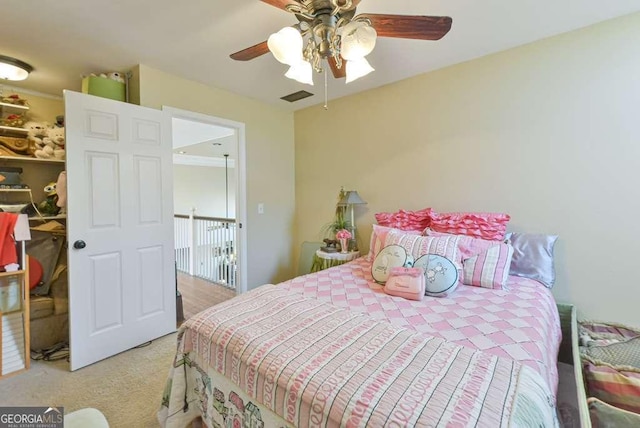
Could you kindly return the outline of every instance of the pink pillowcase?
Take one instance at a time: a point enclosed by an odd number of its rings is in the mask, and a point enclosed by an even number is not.
[[[495,213],[477,213],[469,212],[447,213],[439,213],[431,212],[431,217],[430,228],[435,231],[438,232],[471,236],[488,240],[504,240],[507,224],[510,219],[509,214]]]
[[[401,230],[379,225],[374,224],[370,240],[370,244],[368,258],[369,261],[373,261],[377,255],[385,246],[385,242],[387,234],[391,231],[394,231],[402,233],[416,235],[420,235],[421,233],[414,231],[401,231]]]
[[[414,261],[426,254],[434,254],[444,257],[453,262],[457,269],[462,268],[461,260],[458,250],[458,246],[459,236],[435,237],[426,237],[407,233],[403,231],[392,230],[387,233],[383,246],[396,245],[402,246],[413,259]]]
[[[375,216],[378,225],[406,231],[417,231],[421,232],[430,225],[432,209],[430,208],[426,208],[418,211],[400,210],[394,213],[376,213]]]
[[[501,243],[492,246],[487,250],[468,259],[464,260],[463,264],[462,279],[463,284],[492,289],[503,289],[506,283],[513,253],[513,247],[507,244]]]
[[[463,261],[476,255],[484,252],[493,246],[502,243],[502,241],[494,240],[487,240],[464,235],[455,235],[447,233],[436,232],[428,228],[422,233],[426,236],[442,237],[451,236],[459,236],[458,247],[460,256]]]

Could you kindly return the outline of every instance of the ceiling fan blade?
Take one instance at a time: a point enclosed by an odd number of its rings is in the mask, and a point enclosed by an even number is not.
[[[264,41],[255,45],[232,54],[230,56],[233,60],[246,61],[256,58],[269,52],[267,41]]]
[[[371,21],[372,26],[375,28],[379,37],[388,37],[427,40],[438,40],[448,33],[452,24],[452,17],[426,16],[392,15],[382,14],[359,14],[356,19],[366,18]]]
[[[342,62],[342,67],[338,69],[336,61],[332,56],[327,58],[328,63],[332,71],[334,77],[337,78],[345,78],[346,76],[346,63],[347,61],[343,59]]]
[[[295,5],[300,6],[300,3],[294,0],[260,0],[263,2],[283,10],[286,10],[286,6],[290,4],[294,4]]]

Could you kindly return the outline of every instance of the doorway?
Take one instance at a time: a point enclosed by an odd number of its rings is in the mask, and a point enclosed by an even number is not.
[[[198,113],[168,107],[164,107],[163,111],[173,141],[174,184],[174,214],[175,252],[178,286],[184,294],[185,315],[195,312],[188,308],[191,303],[210,306],[247,290],[246,274],[245,177],[245,133],[244,124]],[[202,301],[206,295],[207,303]]]

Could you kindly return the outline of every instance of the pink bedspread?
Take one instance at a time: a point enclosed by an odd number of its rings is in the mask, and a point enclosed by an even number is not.
[[[381,286],[374,282],[371,275],[371,263],[364,257],[343,265],[296,278],[278,285],[314,298],[356,311],[366,313],[377,319],[386,319],[393,324],[446,339],[455,343],[515,360],[531,367],[543,376],[554,396],[558,386],[557,358],[561,337],[559,317],[555,301],[549,289],[534,280],[512,276],[508,277],[508,290],[497,290],[461,285],[451,296],[443,298],[426,297],[421,301],[412,301],[387,295],[382,290]]]

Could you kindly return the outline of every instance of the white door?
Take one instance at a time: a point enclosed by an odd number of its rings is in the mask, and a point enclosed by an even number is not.
[[[175,297],[176,292],[173,249],[172,144],[163,129],[161,111],[69,91],[64,91],[67,157],[70,333],[71,370],[75,370],[176,330]]]

